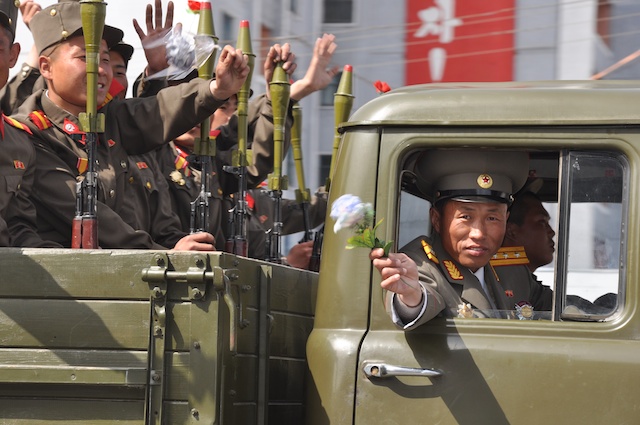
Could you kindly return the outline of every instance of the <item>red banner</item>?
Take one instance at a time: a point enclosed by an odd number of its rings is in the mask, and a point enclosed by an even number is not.
[[[509,81],[513,79],[515,7],[514,0],[493,0],[489,1],[469,0],[407,0],[406,70],[405,83],[409,85],[432,82]]]

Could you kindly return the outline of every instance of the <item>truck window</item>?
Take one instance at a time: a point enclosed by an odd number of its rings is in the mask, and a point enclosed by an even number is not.
[[[624,294],[626,246],[625,238],[628,180],[628,165],[623,155],[614,152],[598,151],[583,152],[566,150],[548,152],[530,151],[530,180],[538,180],[540,184],[531,186],[549,214],[549,222],[555,233],[555,251],[552,262],[535,269],[534,276],[544,285],[553,289],[553,308],[548,311],[536,311],[531,318],[536,319],[564,321],[568,320],[591,321],[608,320],[624,306]],[[397,239],[399,249],[418,235],[430,235],[431,231],[428,214],[431,204],[413,183],[414,178],[409,170],[413,153],[409,157],[402,175],[402,190],[399,199]],[[496,316],[515,319],[513,312],[502,312]]]

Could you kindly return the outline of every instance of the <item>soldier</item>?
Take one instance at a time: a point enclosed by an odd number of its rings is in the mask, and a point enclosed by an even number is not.
[[[34,16],[31,27],[39,57],[39,70],[47,82],[48,91],[31,95],[16,114],[34,133],[32,138],[37,150],[37,168],[33,197],[38,213],[39,232],[66,246],[70,246],[71,222],[74,216],[76,179],[83,176],[86,153],[83,148],[77,117],[86,107],[84,47],[79,2],[66,2],[50,6]],[[228,98],[239,90],[248,73],[247,61],[239,51],[228,46],[222,50],[216,70],[217,79],[212,81],[198,80],[165,91],[154,98],[114,100],[104,105],[100,111],[106,118],[105,132],[100,135],[97,152],[97,169],[99,177],[98,206],[99,244],[105,248],[163,248],[154,242],[148,233],[136,229],[126,223],[118,214],[130,211],[125,188],[130,176],[127,154],[143,153],[165,143],[207,117]],[[101,62],[98,80],[98,104],[104,103],[111,75],[108,50],[122,40],[122,31],[105,24],[100,58]],[[213,237],[208,234],[201,234],[191,243],[200,245],[200,249],[212,249]]]
[[[28,129],[3,114],[0,120],[0,173],[4,182],[0,194],[0,246],[11,246],[55,247],[59,244],[41,241],[36,232],[36,210],[29,197],[33,181],[35,169],[35,151],[28,139]],[[0,0],[0,88],[6,85],[8,79],[9,69],[15,65],[20,51],[20,44],[14,43],[18,9],[14,0]]]
[[[505,295],[514,305],[518,304],[521,306],[528,302],[533,309],[541,311],[551,310],[553,305],[553,290],[538,281],[534,273],[536,269],[553,261],[555,233],[549,224],[550,217],[539,197],[526,186],[523,190],[517,194],[511,207],[507,223],[505,236],[502,247],[491,261],[491,265],[495,268],[504,289]],[[539,284],[535,285],[519,285],[523,281],[527,281],[529,276]]]
[[[210,221],[210,231],[215,233],[218,248],[223,250],[225,235],[222,231],[227,221],[227,211],[232,205],[231,195],[237,191],[237,182],[227,173],[223,171],[224,164],[231,163],[231,154],[235,145],[224,141],[238,137],[233,133],[228,133],[228,137],[224,138],[226,128],[236,128],[238,118],[234,114],[237,108],[237,99],[233,95],[225,105],[217,109],[212,118],[211,128],[224,131],[217,136],[217,149],[214,176],[211,180]],[[184,230],[189,228],[190,216],[190,203],[200,192],[200,170],[193,163],[191,154],[196,138],[200,136],[200,128],[196,127],[175,139],[170,145],[161,147],[158,151],[158,160],[170,187],[175,210],[180,218]],[[272,112],[270,100],[266,93],[249,103],[249,138],[252,142],[254,165],[248,168],[248,187],[255,187],[262,182],[272,167],[271,147],[273,138]],[[334,35],[326,34],[317,40],[312,60],[303,79],[294,82],[291,88],[291,100],[297,101],[313,92],[326,87],[338,71],[338,67],[328,67],[336,47]],[[289,44],[283,46],[275,45],[270,48],[263,66],[263,71],[268,82],[271,78],[274,64],[281,59],[292,60],[289,51]],[[293,72],[294,67],[287,67],[289,72]],[[249,241],[250,251],[253,243]],[[264,241],[264,234],[259,239]]]
[[[507,209],[513,194],[525,183],[528,172],[528,157],[526,152],[451,150],[435,150],[422,154],[416,162],[415,171],[420,189],[433,201],[430,216],[433,231],[432,238],[420,236],[401,249],[402,253],[392,253],[385,257],[382,248],[372,250],[370,256],[382,277],[381,287],[387,291],[386,306],[395,324],[410,330],[438,315],[472,317],[495,316],[497,310],[514,310],[514,306],[508,301],[489,262],[503,241],[508,215]]]

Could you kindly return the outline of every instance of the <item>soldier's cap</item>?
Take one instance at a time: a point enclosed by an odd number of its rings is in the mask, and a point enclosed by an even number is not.
[[[134,52],[134,47],[122,41],[120,41],[112,47],[111,46],[110,51],[114,51],[120,54],[125,62],[125,66],[127,65],[131,58]]]
[[[11,42],[15,39],[18,11],[20,3],[20,0],[0,0],[0,25],[6,28],[11,32],[12,36]]]
[[[72,1],[65,1],[50,6],[40,11],[33,16],[30,25],[37,51],[39,55],[47,48],[53,46],[70,38],[71,37],[83,34],[82,22],[80,10],[81,8],[80,2]],[[106,42],[108,47],[111,48],[123,39],[123,31],[117,28],[105,24],[102,37]]]
[[[513,196],[527,181],[529,161],[527,152],[514,151],[466,149],[443,149],[422,153],[415,163],[414,170],[416,177],[416,183],[421,192],[434,204],[440,201],[448,199],[466,202],[495,202],[510,205],[513,200]]]

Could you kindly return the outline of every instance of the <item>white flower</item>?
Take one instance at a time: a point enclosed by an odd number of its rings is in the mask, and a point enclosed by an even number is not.
[[[340,229],[353,227],[363,220],[368,212],[372,211],[372,205],[369,203],[363,203],[358,196],[348,194],[343,195],[333,202],[330,215],[336,222],[334,226],[334,232],[338,232]]]

